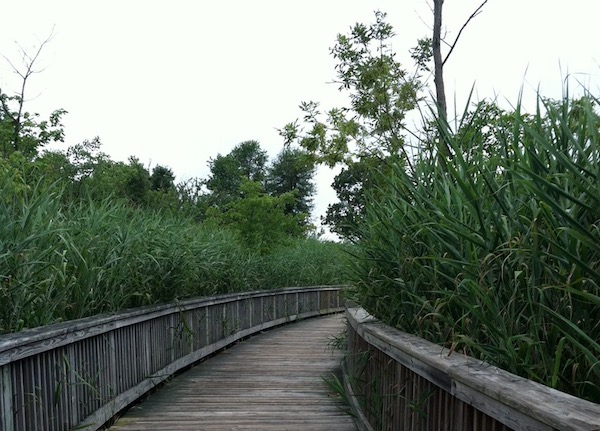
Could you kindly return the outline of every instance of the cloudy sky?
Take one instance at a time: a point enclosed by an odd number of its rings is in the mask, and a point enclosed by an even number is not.
[[[105,150],[114,160],[125,160],[132,154],[148,165],[160,164],[170,166],[179,178],[206,177],[208,158],[227,153],[237,144],[248,139],[258,140],[273,157],[283,145],[276,129],[299,117],[298,103],[310,100],[320,101],[325,109],[344,102],[334,83],[334,62],[329,53],[337,33],[345,33],[355,22],[372,23],[375,9],[385,11],[397,34],[393,47],[408,70],[413,68],[408,52],[418,38],[430,34],[431,14],[427,0],[217,0],[102,0],[21,0],[3,3],[0,31],[0,53],[17,63],[20,59],[15,41],[30,51],[54,30],[54,37],[37,63],[45,70],[31,78],[28,88],[27,110],[46,114],[57,108],[65,108],[66,146],[99,136]],[[597,0],[489,0],[482,13],[467,27],[445,70],[448,98],[461,108],[470,89],[475,84],[476,98],[497,97],[504,103],[515,103],[521,88],[528,94],[538,87],[545,96],[560,97],[563,78],[569,75],[588,86],[596,95],[600,94],[600,56],[597,29],[600,4]],[[447,40],[453,40],[462,24],[483,0],[447,0],[444,7]],[[322,213],[335,196],[330,192],[331,173],[321,172],[318,177],[317,213]],[[0,87],[9,94],[18,84],[7,63],[0,60]]]

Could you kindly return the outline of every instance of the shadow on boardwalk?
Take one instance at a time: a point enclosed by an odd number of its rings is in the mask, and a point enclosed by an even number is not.
[[[327,343],[344,329],[341,314],[324,317],[310,319],[275,329],[256,336],[236,345],[175,378],[143,402],[131,409],[111,427],[110,431],[156,430],[269,430],[337,431],[356,430],[353,420],[345,411],[345,407],[336,395],[329,390],[323,379],[339,371],[341,352],[331,350]]]

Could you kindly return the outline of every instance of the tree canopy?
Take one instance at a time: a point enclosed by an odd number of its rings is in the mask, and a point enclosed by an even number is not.
[[[314,165],[305,150],[284,148],[269,165],[267,153],[255,141],[246,141],[234,147],[227,155],[219,155],[209,161],[210,175],[206,182],[209,192],[207,198],[210,208],[207,212],[207,218],[210,222],[231,228],[237,232],[249,246],[259,251],[264,252],[284,243],[287,238],[306,235],[311,228],[310,219],[310,212],[312,208],[312,199],[315,189],[312,179],[314,172]]]
[[[347,93],[350,103],[348,107],[334,108],[322,113],[318,102],[302,102],[300,108],[304,115],[301,122],[297,120],[286,125],[279,131],[287,145],[294,145],[305,150],[314,161],[331,167],[342,164],[342,170],[333,183],[340,202],[330,205],[324,220],[332,230],[343,237],[351,239],[352,227],[362,219],[362,210],[365,196],[376,187],[377,170],[387,164],[390,158],[395,162],[408,163],[410,159],[405,143],[404,124],[406,113],[417,105],[420,82],[414,77],[409,75],[396,58],[391,46],[391,39],[395,34],[391,25],[386,22],[386,14],[378,11],[372,24],[368,25],[358,23],[351,28],[349,34],[339,34],[331,51],[333,56],[337,60],[336,71],[340,91]]]

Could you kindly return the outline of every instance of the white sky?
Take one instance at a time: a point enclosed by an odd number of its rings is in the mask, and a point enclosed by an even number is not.
[[[234,0],[224,1],[184,0],[108,0],[98,1],[70,0],[20,0],[3,3],[0,30],[0,53],[18,62],[15,41],[29,49],[47,37],[54,25],[55,36],[38,63],[46,69],[30,79],[26,110],[46,114],[57,108],[65,108],[66,146],[100,135],[104,151],[116,160],[124,160],[134,154],[146,165],[168,165],[180,179],[208,176],[207,159],[226,153],[243,140],[258,140],[272,158],[283,146],[276,129],[300,116],[298,105],[301,101],[321,101],[323,109],[339,105],[343,100],[331,80],[335,78],[334,62],[329,52],[338,33],[346,33],[355,22],[372,23],[375,9],[385,11],[398,36],[393,44],[399,59],[412,71],[408,50],[416,44],[416,38],[430,34],[431,13],[426,0]],[[469,24],[445,69],[448,100],[462,108],[470,88],[475,84],[477,99],[498,95],[514,104],[522,86],[527,92],[539,86],[545,96],[560,97],[562,80],[568,72],[587,84],[597,96],[600,83],[598,23],[600,4],[599,0],[489,0],[482,13]],[[453,39],[465,20],[482,0],[446,0],[444,18],[449,41]],[[333,174],[323,171],[316,177],[319,190],[315,215],[322,214],[335,197],[329,186]],[[0,85],[6,93],[18,87],[7,63],[0,61]]]

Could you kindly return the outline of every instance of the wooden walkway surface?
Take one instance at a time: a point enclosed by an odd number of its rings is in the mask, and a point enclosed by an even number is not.
[[[332,393],[323,379],[339,371],[341,353],[338,349],[332,352],[329,342],[343,330],[343,322],[341,314],[325,317],[309,319],[265,332],[233,346],[173,379],[143,402],[133,407],[111,427],[110,431],[156,430],[193,431],[200,430],[247,430],[336,431],[357,430],[352,417],[345,413],[347,409],[336,394]]]

